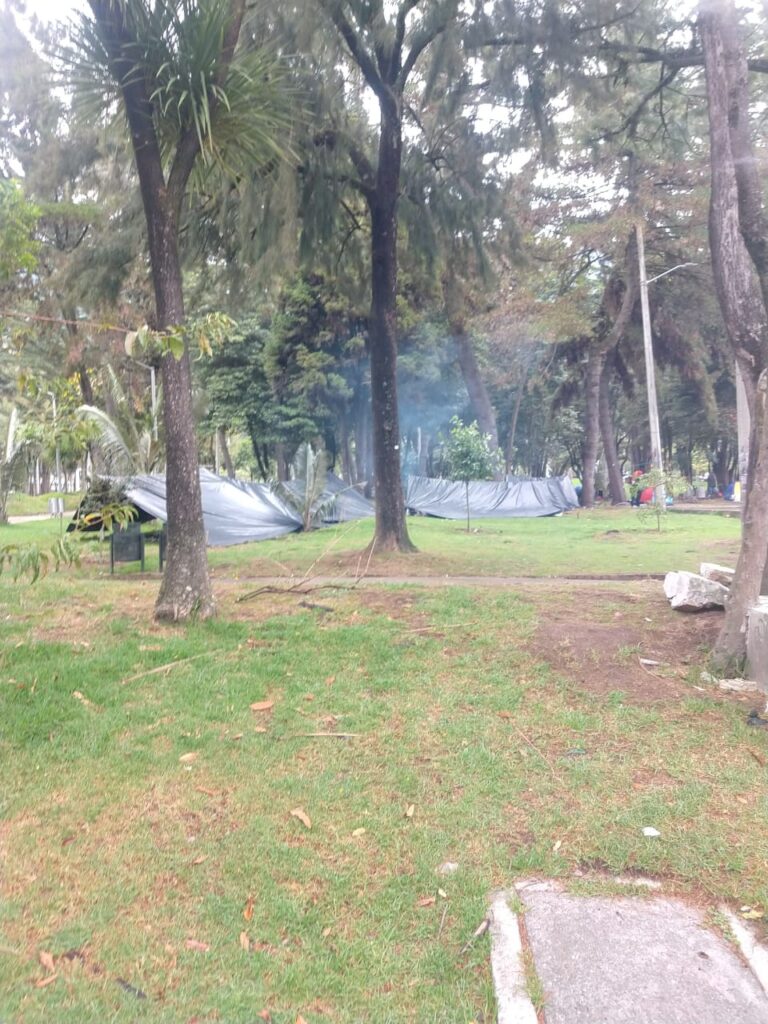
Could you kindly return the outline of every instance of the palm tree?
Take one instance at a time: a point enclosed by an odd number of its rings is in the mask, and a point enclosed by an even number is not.
[[[215,609],[208,572],[191,395],[191,371],[188,343],[182,327],[185,317],[179,235],[187,189],[215,169],[228,173],[241,170],[249,177],[256,167],[285,153],[279,139],[285,139],[288,120],[278,66],[262,48],[238,46],[247,0],[88,0],[92,17],[83,15],[74,34],[74,47],[65,54],[78,90],[101,115],[110,116],[118,102],[126,115],[145,214],[150,265],[154,289],[156,330],[167,333],[169,344],[160,362],[164,394],[167,470],[168,528],[168,561],[155,608],[156,618],[176,620],[213,614]]]

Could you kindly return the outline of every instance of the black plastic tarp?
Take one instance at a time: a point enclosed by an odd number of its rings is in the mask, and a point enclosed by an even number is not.
[[[210,546],[227,546],[251,541],[277,538],[301,528],[301,519],[291,510],[265,485],[235,481],[218,476],[202,468],[200,474],[203,513],[207,542]],[[162,521],[167,521],[165,475],[145,475],[131,478],[125,486],[126,498],[141,510]]]
[[[469,509],[472,518],[533,517],[553,515],[578,507],[578,499],[569,476],[531,479],[513,478],[506,481],[472,481],[469,485]],[[424,477],[410,476],[405,479],[405,503],[410,512],[447,519],[464,519],[467,514],[467,495],[464,483]]]

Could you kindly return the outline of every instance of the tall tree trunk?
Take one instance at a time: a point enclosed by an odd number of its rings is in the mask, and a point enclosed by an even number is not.
[[[496,415],[485,382],[482,377],[472,341],[460,323],[451,325],[457,348],[457,356],[462,375],[480,431],[489,438],[489,449],[495,452],[498,448],[498,432]],[[500,479],[502,474],[498,469],[495,473],[495,479]]]
[[[722,627],[714,652],[715,663],[727,667],[744,660],[746,649],[746,626],[749,609],[759,596],[768,542],[768,435],[765,422],[765,368],[768,361],[768,316],[754,265],[743,236],[740,220],[740,191],[735,157],[745,160],[750,139],[742,132],[748,115],[746,88],[746,61],[739,45],[736,12],[731,2],[701,0],[700,30],[705,63],[711,152],[710,245],[715,286],[727,334],[740,367],[752,413],[749,490],[742,514],[742,545]]]
[[[718,637],[714,660],[720,669],[731,672],[741,669],[746,653],[746,631],[748,610],[755,604],[760,593],[768,546],[768,437],[768,371],[763,371],[758,382],[755,403],[754,432],[757,444],[757,455],[753,471],[750,500],[742,515],[742,541],[733,582],[728,596],[724,622]]]
[[[387,104],[382,104],[377,187],[368,197],[371,220],[372,294],[370,330],[371,388],[376,519],[374,544],[377,551],[415,551],[408,535],[401,475],[400,452],[401,445],[397,395],[396,363],[397,359],[396,310],[397,280],[397,210],[402,144],[398,114],[389,111]]]
[[[581,503],[586,508],[590,508],[594,505],[595,491],[595,476],[600,437],[600,419],[599,415],[600,385],[605,359],[605,355],[595,341],[591,341],[589,349],[584,392],[585,404],[584,435],[582,450],[583,469]]]
[[[217,427],[217,440],[219,448],[224,464],[226,472],[228,478],[234,479],[236,475],[235,469],[227,441],[226,431],[224,426]]]
[[[279,482],[286,482],[289,478],[289,468],[285,445],[283,442],[277,442],[275,446],[275,458],[277,478]]]
[[[187,184],[200,150],[199,130],[190,126],[179,133],[170,159],[161,152],[157,121],[161,115],[142,55],[143,45],[126,15],[125,5],[105,0],[89,0],[98,36],[108,58],[110,74],[123,96],[145,216],[156,309],[156,326],[159,330],[183,324],[184,314],[181,268],[178,249],[179,220]],[[187,341],[180,359],[168,353],[161,360],[166,439],[166,489],[168,524],[168,542],[166,567],[155,607],[157,619],[174,620],[213,615],[215,607],[209,579],[192,405],[190,361]],[[240,32],[246,0],[230,0],[229,17],[220,39],[217,66],[208,92],[208,121],[212,119],[227,75]]]
[[[166,447],[167,561],[155,608],[155,617],[160,620],[178,621],[194,616],[207,617],[214,613],[215,606],[209,578],[192,402],[190,357],[186,341],[183,354],[178,359],[168,351],[161,359]],[[177,227],[174,213],[163,207],[161,198],[155,193],[145,208],[149,227],[148,236],[156,305],[157,327],[161,330],[184,322],[184,310],[181,269],[177,241]]]
[[[617,449],[613,416],[610,400],[609,383],[613,360],[609,355],[604,365],[599,384],[599,411],[600,429],[608,476],[608,488],[612,504],[622,504],[626,502],[623,479]]]

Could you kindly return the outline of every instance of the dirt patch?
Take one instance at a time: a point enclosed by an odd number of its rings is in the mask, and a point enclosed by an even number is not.
[[[562,589],[548,595],[544,606],[540,608],[536,630],[527,645],[529,651],[577,686],[598,694],[623,691],[634,701],[678,700],[695,693],[686,679],[692,666],[703,663],[722,625],[722,613],[716,611],[693,614],[682,614],[671,610],[658,585],[637,583],[623,591],[606,592],[598,586],[570,591]]]

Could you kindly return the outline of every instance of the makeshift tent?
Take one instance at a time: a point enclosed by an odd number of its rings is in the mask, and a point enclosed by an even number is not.
[[[301,529],[301,518],[293,512],[265,485],[233,481],[201,468],[200,476],[202,504],[207,543],[212,546],[226,546],[257,540],[272,539]],[[141,510],[162,521],[167,521],[165,475],[143,475],[131,478],[125,485],[126,498]]]
[[[578,507],[578,499],[569,476],[536,479],[514,478],[502,482],[488,481],[470,481],[469,486],[469,509],[472,518],[532,517],[553,515]],[[464,482],[413,476],[406,479],[405,494],[406,506],[409,512],[449,519],[465,519],[467,514],[467,494]]]
[[[328,472],[325,487],[317,503],[317,507],[325,507],[322,524],[342,523],[373,516],[376,512],[373,503],[333,473]],[[285,481],[282,486],[299,498],[302,492],[302,485],[298,480]]]

